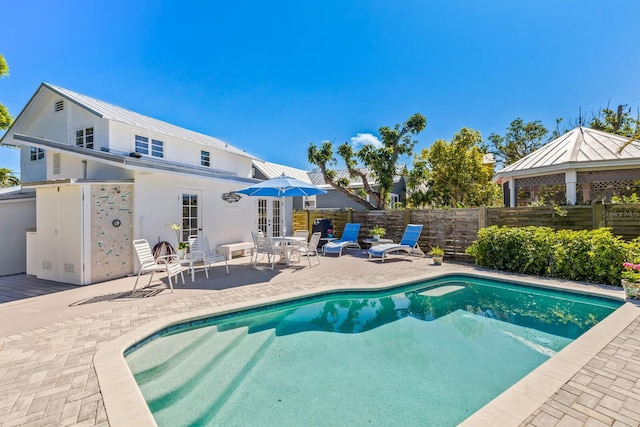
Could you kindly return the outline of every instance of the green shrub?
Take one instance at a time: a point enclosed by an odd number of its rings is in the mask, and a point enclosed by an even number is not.
[[[581,231],[565,230],[555,231],[547,227],[502,227],[492,226],[480,230],[478,238],[467,250],[468,254],[475,257],[476,264],[488,268],[518,273],[597,283],[620,285],[622,265],[625,261],[636,259],[640,256],[640,238],[627,243],[619,237],[613,236],[609,228],[603,228],[591,231]]]

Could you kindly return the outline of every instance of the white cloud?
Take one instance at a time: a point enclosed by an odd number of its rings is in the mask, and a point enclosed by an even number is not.
[[[369,144],[374,146],[376,148],[382,147],[382,142],[375,136],[369,133],[357,133],[356,137],[351,137],[351,142],[354,147],[361,145]]]

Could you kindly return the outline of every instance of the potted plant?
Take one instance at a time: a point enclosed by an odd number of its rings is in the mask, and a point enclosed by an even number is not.
[[[443,249],[436,245],[437,246],[432,246],[430,252],[429,250],[429,255],[432,257],[434,265],[439,265],[443,262],[444,254],[444,249]]]
[[[189,247],[188,243],[181,241],[178,244],[178,248],[177,252],[180,259],[184,259],[188,247]]]
[[[621,283],[627,297],[634,299],[640,299],[640,264],[635,264],[630,262],[626,262],[622,264],[624,268],[621,275],[622,280]]]
[[[370,232],[371,235],[374,240],[378,240],[386,234],[386,229],[377,225],[371,229]]]

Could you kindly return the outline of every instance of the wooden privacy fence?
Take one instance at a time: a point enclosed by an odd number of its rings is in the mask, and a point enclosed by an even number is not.
[[[470,257],[465,254],[465,250],[476,240],[478,231],[482,228],[493,225],[502,226],[543,226],[555,229],[590,230],[602,227],[611,227],[613,234],[629,240],[640,236],[640,204],[597,204],[581,206],[565,206],[556,208],[545,206],[539,207],[491,208],[444,209],[365,211],[341,211],[333,210],[293,211],[293,228],[312,230],[313,222],[319,218],[330,218],[334,226],[334,234],[340,236],[346,222],[355,222],[361,224],[359,239],[363,240],[369,237],[371,228],[377,225],[385,228],[388,233],[384,236],[396,242],[400,240],[407,224],[420,224],[424,226],[419,242],[421,248],[427,252],[433,246],[438,246],[444,249],[447,257],[461,260],[470,261]]]
[[[407,224],[423,224],[423,230],[419,240],[420,247],[427,253],[432,246],[438,246],[444,249],[447,257],[468,260],[472,259],[464,254],[465,249],[476,239],[479,228],[479,208],[469,209],[441,210],[437,209],[427,210],[415,210],[355,211],[295,211],[293,221],[294,229],[303,229],[312,230],[314,220],[320,218],[328,218],[332,220],[334,227],[334,234],[340,236],[346,222],[361,223],[359,241],[369,238],[371,229],[376,225],[386,228],[385,238],[391,239],[395,242],[399,242]]]

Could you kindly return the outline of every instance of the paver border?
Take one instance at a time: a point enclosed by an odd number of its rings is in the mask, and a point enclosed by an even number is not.
[[[532,278],[512,277],[494,272],[448,272],[410,280],[406,278],[391,281],[383,285],[372,285],[325,286],[220,306],[174,315],[156,320],[139,327],[111,341],[97,351],[94,357],[94,365],[109,424],[114,427],[124,426],[157,425],[135,380],[124,358],[124,353],[127,349],[164,328],[188,321],[250,309],[270,304],[285,302],[305,297],[311,297],[329,292],[372,291],[384,290],[405,284],[409,285],[424,280],[432,280],[451,275],[460,275],[501,280],[528,286],[566,291],[624,301],[623,292],[612,292],[612,287],[563,286],[560,282],[553,283]],[[516,425],[523,422],[555,393],[590,360],[638,317],[638,309],[632,304],[626,303],[612,314],[469,417],[460,425]]]

